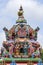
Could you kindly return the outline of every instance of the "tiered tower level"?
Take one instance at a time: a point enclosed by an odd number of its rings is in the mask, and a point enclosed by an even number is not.
[[[22,58],[20,57],[24,58],[26,57],[27,58],[32,57],[33,58],[40,57],[40,45],[38,41],[37,43],[37,34],[39,30],[39,27],[38,27],[35,29],[34,30],[31,26],[30,28],[30,25],[27,25],[27,21],[25,19],[23,15],[24,12],[22,6],[20,6],[20,8],[18,12],[18,18],[16,22],[16,26],[15,24],[9,31],[5,26],[3,29],[5,33],[6,37],[6,41],[3,41],[4,52],[5,53],[1,55],[4,55],[5,58],[6,56],[9,57],[8,55],[10,54],[15,58]]]

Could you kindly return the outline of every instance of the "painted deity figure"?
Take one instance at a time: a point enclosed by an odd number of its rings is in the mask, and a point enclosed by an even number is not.
[[[31,28],[30,27],[28,33],[29,31],[29,39],[34,39],[33,34],[33,29]]]
[[[29,44],[28,52],[28,56],[31,56],[34,51],[34,49],[32,45],[32,44],[33,43]]]
[[[27,48],[27,44],[25,43],[23,48],[24,52],[24,55],[27,55],[28,51]]]
[[[9,32],[8,34],[8,30],[5,26],[3,29],[5,31],[6,39],[7,40],[9,40],[9,35],[8,37]]]
[[[19,53],[19,45],[18,42],[15,46],[15,55],[17,55],[18,57]]]
[[[34,39],[36,42],[37,38],[37,34],[40,29],[38,26],[34,31],[35,36],[34,34]]]
[[[11,54],[13,54],[13,50],[14,46],[12,43],[11,46],[9,48],[9,54],[13,55]]]
[[[38,47],[35,52],[32,53],[32,58],[36,57],[40,57],[40,51]]]

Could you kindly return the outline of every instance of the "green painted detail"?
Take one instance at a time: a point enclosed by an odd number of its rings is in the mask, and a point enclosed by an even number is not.
[[[23,22],[27,23],[26,22],[25,18],[24,20],[18,20],[15,22],[20,23],[25,23]]]
[[[5,61],[8,62],[15,61],[13,60],[20,62],[20,61],[23,62],[27,61],[38,62],[40,58],[11,58],[13,59],[8,58],[4,58]],[[0,62],[4,61],[0,59]]]

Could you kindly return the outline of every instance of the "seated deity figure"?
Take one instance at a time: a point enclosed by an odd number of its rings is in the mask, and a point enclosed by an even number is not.
[[[9,40],[3,42],[3,46],[7,49],[5,50],[9,50],[9,46],[10,48],[11,44],[14,44],[14,41],[11,36],[9,36]]]
[[[38,47],[35,52],[32,53],[32,58],[36,57],[40,57],[40,51]]]
[[[3,47],[7,48],[5,49],[9,51],[9,45],[7,41],[3,41]]]

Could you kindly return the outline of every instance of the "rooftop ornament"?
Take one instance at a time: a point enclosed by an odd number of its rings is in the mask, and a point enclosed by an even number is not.
[[[23,11],[24,13],[22,6],[20,6],[20,8],[18,12],[18,21],[17,19],[16,23],[26,23],[26,21],[23,15]]]

